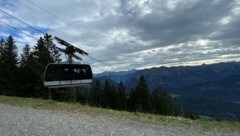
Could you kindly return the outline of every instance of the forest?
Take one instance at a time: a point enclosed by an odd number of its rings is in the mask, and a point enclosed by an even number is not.
[[[115,85],[106,80],[106,81],[95,80],[90,87],[86,88],[79,87],[77,88],[66,88],[52,89],[52,99],[58,101],[62,101],[86,104],[92,106],[134,112],[140,112],[176,116],[183,116],[195,119],[199,118],[198,115],[191,110],[182,112],[180,107],[174,103],[171,95],[167,93],[164,89],[160,87],[153,90],[149,90],[147,83],[143,75],[140,75],[138,84],[131,89],[130,93],[126,93],[125,85],[122,81],[119,84]],[[55,63],[61,61],[60,57],[61,55],[54,44],[52,35],[46,34],[39,38],[36,44],[31,46],[27,44],[24,47],[21,54],[19,55],[16,43],[11,35],[5,39],[1,38],[0,43],[0,95],[4,95],[22,97],[26,97],[48,99],[48,88],[43,87],[43,75],[45,67],[49,63]]]

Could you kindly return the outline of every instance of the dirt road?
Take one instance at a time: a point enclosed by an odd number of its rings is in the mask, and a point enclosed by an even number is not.
[[[0,104],[0,135],[5,136],[23,135],[28,136],[28,135],[41,136],[60,136],[58,135],[67,136],[87,136],[120,136],[124,135],[129,136],[172,136],[176,135],[178,136],[195,135],[199,136],[214,135],[220,136],[218,135],[239,135],[238,133],[230,134],[219,133],[211,132],[205,132],[191,129],[170,127],[171,126],[158,125],[141,122],[133,121],[126,119],[121,119],[103,116],[96,116],[84,114],[65,112],[61,111],[49,110],[43,110],[35,109],[27,107],[18,107],[2,104]]]

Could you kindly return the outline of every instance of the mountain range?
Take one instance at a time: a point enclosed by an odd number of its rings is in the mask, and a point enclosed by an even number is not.
[[[223,63],[210,64],[208,65],[204,64],[196,66],[188,66],[166,67],[162,67],[139,70],[133,70],[118,72],[106,72],[94,75],[95,79],[107,80],[113,83],[118,83],[122,80],[127,88],[127,92],[136,85],[141,75],[145,75],[144,76],[148,84],[149,89],[152,90],[160,86],[170,93],[171,93],[177,103],[182,106],[184,110],[191,108],[197,111],[199,114],[208,116],[219,119],[235,119],[240,120],[240,62],[221,62]]]

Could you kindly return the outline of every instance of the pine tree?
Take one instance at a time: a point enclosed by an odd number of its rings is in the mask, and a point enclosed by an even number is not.
[[[0,42],[0,59],[1,61],[1,57],[3,53],[4,43],[5,42],[1,37]],[[1,63],[1,62],[0,61],[0,63]]]
[[[118,90],[117,94],[118,102],[117,109],[124,110],[126,109],[127,105],[127,100],[125,91],[125,87],[122,81],[118,84]]]
[[[161,101],[160,102],[162,106],[162,109],[160,113],[163,115],[172,115],[172,108],[173,102],[171,96],[165,91],[161,91],[160,94],[160,99]]]
[[[137,109],[137,98],[136,89],[134,88],[132,88],[129,95],[128,102],[128,106],[127,106],[129,111],[131,111],[135,112]]]
[[[184,116],[185,118],[189,118],[193,120],[195,120],[200,118],[198,114],[191,108],[189,110],[185,111]]]
[[[104,98],[103,102],[103,106],[109,108],[116,109],[117,103],[117,99],[115,87],[109,84],[110,83],[106,80],[104,85],[103,94],[103,98]]]
[[[85,104],[89,104],[87,103],[88,99],[88,90],[77,90],[76,93],[76,100],[78,103]]]
[[[23,49],[23,53],[21,54],[20,67],[25,67],[30,64],[29,63],[31,53],[30,48],[28,44],[26,44]]]
[[[45,43],[42,37],[40,37],[40,38],[37,42],[36,46],[34,46],[34,51],[33,53],[34,57],[38,63],[42,65],[42,69],[49,63],[50,63],[54,62],[53,58],[51,58],[50,52],[47,47],[47,45],[45,45]]]
[[[182,116],[182,112],[180,106],[176,104],[174,104],[173,107],[173,115],[176,116]]]
[[[17,68],[18,63],[19,59],[18,61],[18,55],[17,48],[15,44],[15,42],[12,36],[9,36],[6,41],[5,44],[4,48],[3,49],[4,64],[10,64],[8,65],[9,67],[10,68]]]
[[[156,114],[167,115],[172,115],[177,116],[181,115],[181,111],[180,107],[175,104],[174,103],[172,98],[170,94],[169,94],[160,87],[159,88],[154,90],[151,94],[150,98],[151,112]]]
[[[45,45],[42,37],[40,37],[40,38],[37,42],[36,46],[34,46],[33,51],[33,57],[34,63],[33,68],[36,73],[37,87],[36,85],[34,89],[35,93],[34,96],[39,97],[44,97],[46,95],[47,91],[44,89],[42,81],[43,81],[43,75],[45,67],[49,62],[52,62],[52,59],[50,58],[50,54]]]
[[[17,95],[18,81],[18,61],[19,61],[18,58],[17,48],[15,44],[15,42],[12,36],[9,36],[6,40],[6,41],[2,49],[1,59],[1,66],[2,64],[1,71],[2,72],[1,74],[4,86],[4,90],[6,90],[5,94],[10,95]]]
[[[90,91],[89,98],[90,96],[89,104],[95,106],[101,107],[102,105],[103,98],[101,97],[103,97],[101,85],[98,79],[96,82],[97,83],[95,83]]]
[[[151,109],[152,113],[157,114],[162,114],[162,113],[164,109],[163,104],[161,98],[161,91],[160,93],[161,89],[159,88],[157,89],[155,89],[152,93],[150,97],[150,101]]]
[[[4,42],[5,42],[1,37],[0,44],[0,95],[4,94],[4,84],[3,69],[3,54]]]
[[[46,97],[47,92],[46,88],[43,87],[43,76],[44,70],[47,65],[47,64],[52,63],[56,61],[58,61],[59,57],[56,52],[54,46],[55,48],[55,46],[52,41],[52,36],[47,34],[45,34],[43,38],[41,36],[40,38],[37,42],[36,46],[34,46],[33,51],[33,57],[35,62],[34,67],[34,68],[36,72],[36,76],[38,84],[35,88],[36,94],[35,92],[35,96],[40,97]]]
[[[36,93],[35,95],[34,93],[36,89],[34,88],[40,85],[37,84],[39,83],[37,79],[39,79],[36,71],[36,67],[35,65],[37,64],[34,59],[30,48],[28,44],[26,44],[23,49],[23,53],[21,54],[20,67],[20,84],[18,96],[27,97],[36,97]]]
[[[36,46],[34,46],[34,57],[36,58],[37,62],[44,66],[45,66],[49,63],[51,63],[55,62],[60,61],[60,54],[56,48],[56,46],[53,42],[53,39],[51,35],[46,34],[42,37],[44,38],[40,37],[40,38],[37,42]]]
[[[136,89],[137,105],[137,110],[141,112],[148,112],[149,110],[149,93],[148,86],[144,77],[144,75],[141,75],[140,79],[139,77],[139,82],[135,89]]]
[[[58,62],[62,59],[60,59],[61,54],[59,52],[56,48],[56,46],[53,42],[53,40],[52,35],[46,34],[45,34],[43,38],[44,44],[46,45],[48,52],[49,50],[50,56],[53,60],[53,62]]]

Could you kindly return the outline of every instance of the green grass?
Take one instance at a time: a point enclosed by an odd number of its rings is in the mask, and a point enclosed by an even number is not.
[[[14,97],[4,96],[0,96],[0,103],[17,106],[24,106],[31,107],[37,109],[43,109],[58,110],[77,113],[81,114],[85,113],[94,116],[107,116],[119,118],[123,118],[132,120],[145,122],[164,125],[171,126],[179,127],[196,129],[206,131],[228,132],[240,132],[240,122],[226,121],[214,121],[203,119],[196,120],[192,120],[180,117],[163,116],[159,115],[141,113],[137,112],[133,113],[134,112],[119,111],[115,110],[107,109],[92,107],[85,105],[70,103],[59,102],[40,99],[24,98]]]

